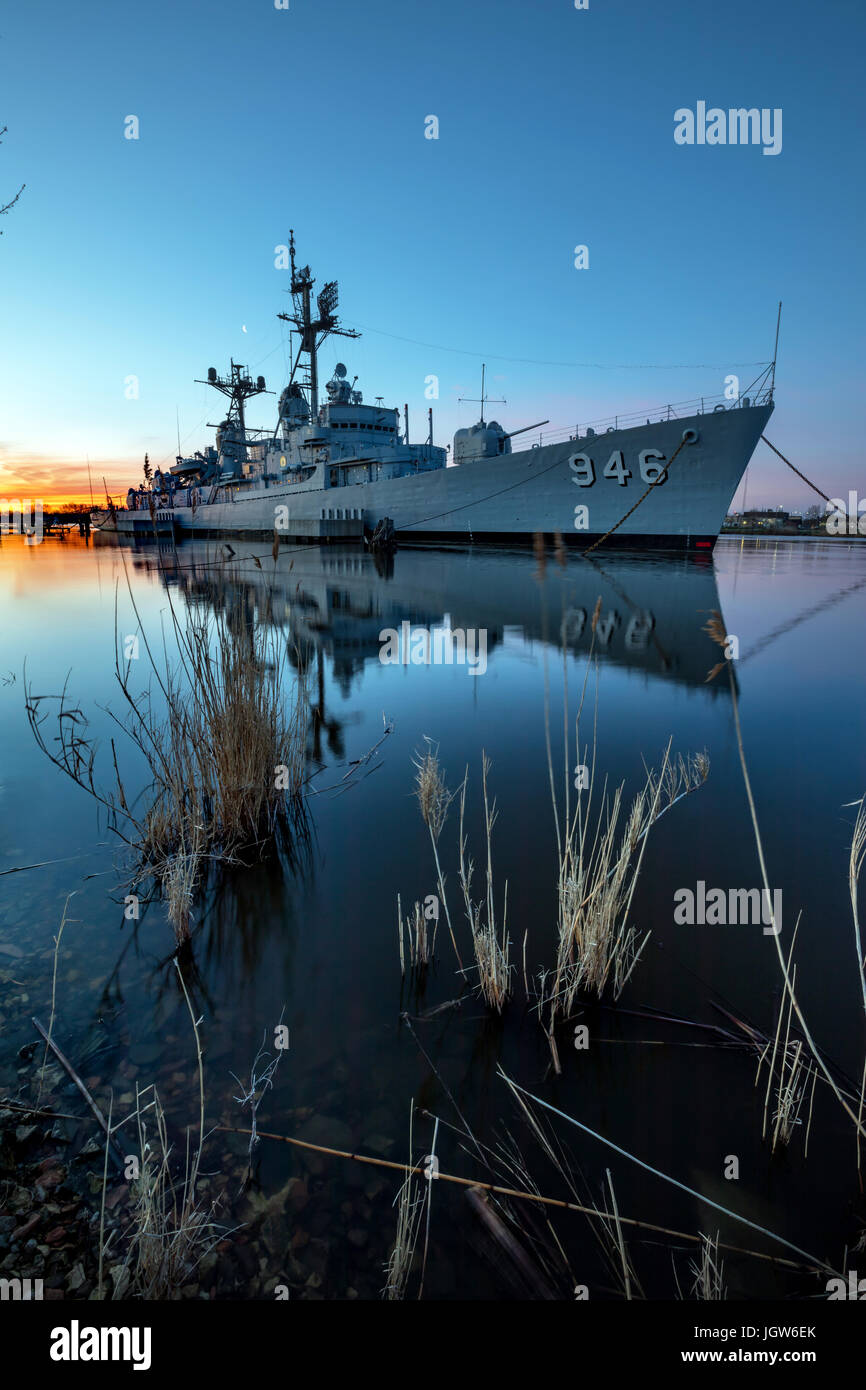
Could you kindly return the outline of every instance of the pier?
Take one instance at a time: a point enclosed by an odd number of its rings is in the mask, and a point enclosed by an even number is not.
[[[89,513],[73,512],[53,512],[43,514],[43,534],[48,535],[77,529],[81,536],[89,537],[91,530],[91,522]]]

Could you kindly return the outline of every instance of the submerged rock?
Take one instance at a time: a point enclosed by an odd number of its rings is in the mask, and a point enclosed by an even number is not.
[[[374,1133],[369,1135],[364,1139],[362,1147],[365,1151],[386,1157],[390,1152],[395,1144],[393,1138],[380,1134]]]
[[[347,1124],[337,1118],[315,1113],[299,1130],[296,1137],[304,1142],[348,1152],[352,1151],[352,1132]],[[319,1174],[325,1171],[326,1163],[333,1161],[326,1156],[310,1150],[300,1150],[300,1157],[305,1166],[312,1174]]]

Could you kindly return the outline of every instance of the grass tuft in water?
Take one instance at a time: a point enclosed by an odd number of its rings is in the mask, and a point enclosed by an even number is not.
[[[37,696],[26,686],[26,709],[31,728],[42,751],[109,812],[111,825],[136,855],[131,887],[151,883],[161,892],[178,942],[188,939],[192,906],[208,862],[241,862],[251,851],[261,853],[281,830],[299,826],[309,699],[303,674],[289,671],[287,651],[257,617],[243,621],[187,609],[181,619],[170,607],[177,654],[156,659],[145,635],[140,638],[149,660],[151,683],[142,693],[132,689],[133,660],[121,654],[116,622],[116,678],[125,706],[125,718],[108,713],[143,759],[151,781],[144,796],[128,797],[112,738],[114,781],[106,790],[96,784],[96,744],[88,733],[88,721],[80,709],[70,707],[65,687],[59,697]],[[47,741],[45,700],[58,700],[56,748]]]

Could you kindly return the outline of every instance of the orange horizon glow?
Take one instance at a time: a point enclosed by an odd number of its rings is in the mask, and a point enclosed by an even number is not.
[[[142,465],[140,459],[91,461],[89,481],[87,467],[78,459],[56,459],[33,454],[19,456],[13,460],[0,457],[0,499],[10,504],[26,501],[32,503],[41,502],[44,511],[61,510],[70,505],[91,504],[91,479],[92,483],[92,506],[104,506],[106,488],[114,500],[124,500],[130,484],[140,481]]]

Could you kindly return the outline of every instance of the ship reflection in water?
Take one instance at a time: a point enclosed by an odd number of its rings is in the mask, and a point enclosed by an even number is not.
[[[518,643],[530,650],[537,643],[565,650],[575,658],[592,652],[604,663],[706,691],[709,699],[728,693],[727,681],[706,685],[707,674],[718,658],[718,649],[702,629],[710,613],[720,607],[712,561],[687,557],[613,556],[601,560],[572,555],[560,562],[551,554],[530,560],[526,552],[490,551],[401,550],[396,556],[380,557],[355,548],[282,550],[275,562],[267,547],[240,543],[236,553],[213,541],[135,549],[134,565],[155,572],[166,586],[177,587],[191,604],[205,603],[228,616],[257,615],[285,630],[301,651],[315,648],[328,659],[336,682],[345,693],[367,663],[384,661],[389,632],[397,635],[400,665],[448,663],[448,644],[433,640],[438,632],[465,634],[470,655],[474,639],[477,674],[483,673],[476,634],[482,634],[486,661],[494,665],[498,650]],[[400,639],[420,633],[433,634],[427,643]],[[461,665],[459,651],[452,664]]]

